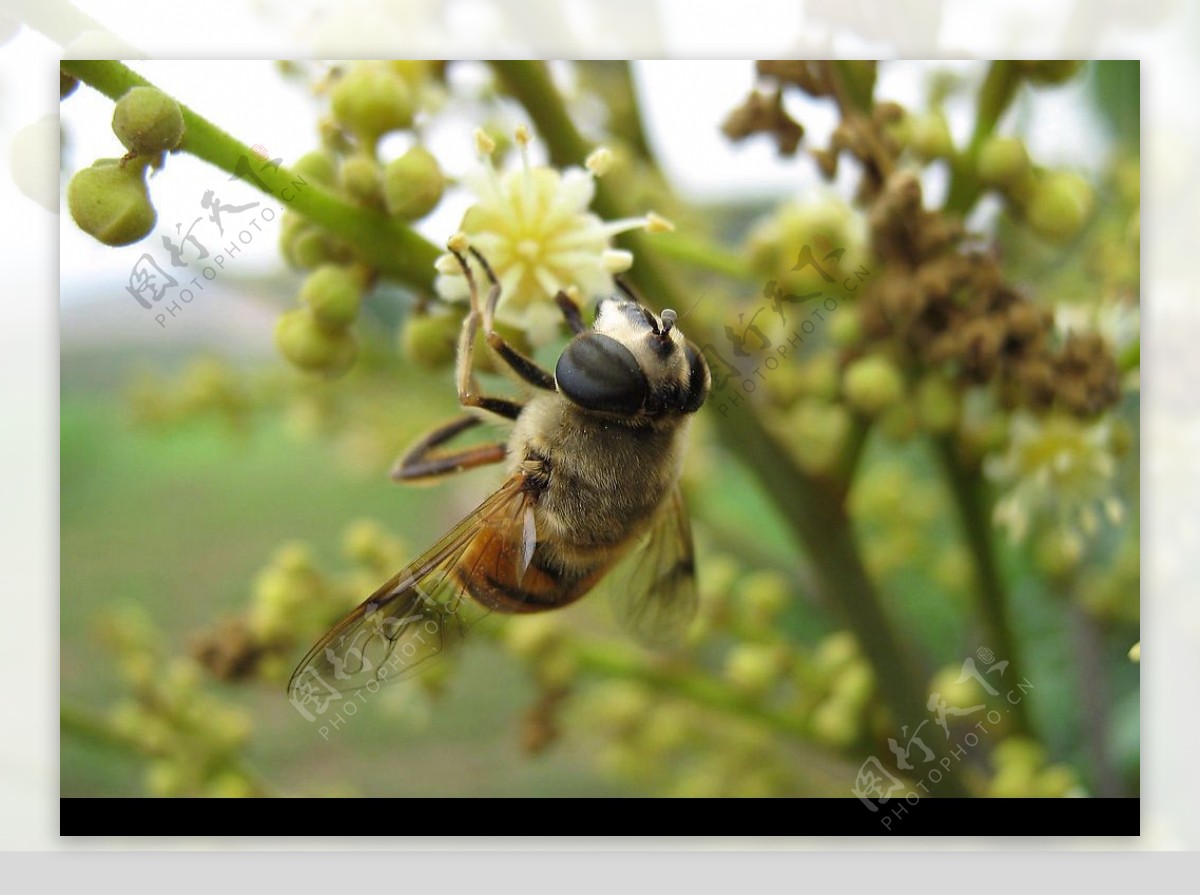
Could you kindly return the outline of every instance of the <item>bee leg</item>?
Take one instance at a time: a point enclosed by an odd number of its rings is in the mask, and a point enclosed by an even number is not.
[[[439,427],[418,441],[397,463],[391,473],[391,479],[398,481],[411,481],[445,475],[503,460],[506,453],[505,443],[492,443],[479,445],[449,454],[437,452],[437,448],[469,429],[482,423],[482,419],[473,415],[465,415]]]
[[[488,295],[481,312],[486,341],[489,345],[519,377],[534,387],[550,391],[556,390],[556,384],[553,376],[530,358],[508,344],[494,328],[494,317],[501,291],[501,286],[491,266],[479,252],[473,248],[469,250],[484,269],[490,283]],[[471,273],[464,259],[460,255],[459,260],[462,266],[472,294],[472,308],[478,310],[476,287]]]
[[[583,332],[587,329],[578,307],[565,291],[559,290],[555,297],[555,301],[562,312],[570,330],[575,334]]]

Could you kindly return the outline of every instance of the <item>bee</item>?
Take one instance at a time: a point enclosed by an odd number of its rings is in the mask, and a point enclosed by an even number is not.
[[[422,438],[397,464],[392,478],[403,481],[428,480],[488,464],[506,462],[508,474],[502,485],[422,555],[391,578],[315,644],[295,670],[288,685],[294,699],[318,688],[353,691],[403,675],[458,640],[483,615],[550,611],[578,601],[619,565],[625,571],[612,594],[618,622],[641,642],[656,646],[680,638],[697,607],[692,534],[679,482],[688,422],[710,393],[711,375],[702,353],[679,331],[673,310],[656,316],[618,279],[622,294],[599,302],[593,327],[587,328],[575,303],[561,290],[555,299],[573,336],[559,357],[553,375],[509,344],[492,326],[502,287],[481,253],[469,249],[491,285],[482,302],[467,257],[450,243],[469,286],[470,304],[457,345],[456,383],[459,402],[468,412]],[[525,403],[481,394],[473,372],[473,351],[481,325],[490,350],[534,392]],[[450,451],[446,443],[485,421],[485,414],[513,421],[508,441]]]

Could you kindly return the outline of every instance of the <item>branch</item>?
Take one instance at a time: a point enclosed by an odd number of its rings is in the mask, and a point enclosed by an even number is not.
[[[342,199],[318,184],[260,157],[248,147],[181,103],[186,133],[179,148],[254,186],[264,189],[290,209],[353,244],[357,251],[376,269],[419,291],[431,291],[434,275],[434,261],[441,252],[437,247],[402,223],[378,211],[357,206]],[[115,101],[135,86],[154,86],[122,63],[114,61],[63,60],[62,69]]]
[[[942,436],[935,443],[939,460],[951,490],[979,584],[980,608],[996,655],[1009,661],[1009,669],[1017,682],[1022,677],[1019,653],[1008,618],[1008,598],[995,556],[991,535],[989,504],[979,470],[964,467],[958,456],[953,441]],[[1031,730],[1026,706],[1023,701],[1012,706],[1012,716],[1017,733],[1028,735]]]

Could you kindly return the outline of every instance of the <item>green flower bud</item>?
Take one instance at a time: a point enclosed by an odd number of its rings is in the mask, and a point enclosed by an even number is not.
[[[847,706],[856,706],[860,707],[866,704],[873,692],[875,682],[873,670],[865,660],[859,659],[853,662],[839,674],[833,683],[832,694],[833,699],[844,702]]]
[[[1093,191],[1086,181],[1078,175],[1070,172],[1053,172],[1043,177],[1031,196],[1025,211],[1026,222],[1037,234],[1054,243],[1063,244],[1074,238],[1090,216],[1094,203]]]
[[[207,795],[216,798],[246,798],[253,797],[255,793],[253,786],[240,774],[231,770],[227,770],[218,774],[206,787]]]
[[[993,766],[999,770],[1008,767],[1020,767],[1031,773],[1038,771],[1045,764],[1046,758],[1044,749],[1034,741],[1024,737],[1011,736],[998,743],[993,751],[992,760]]]
[[[915,154],[920,158],[927,161],[939,158],[948,158],[954,155],[955,150],[953,140],[945,116],[937,112],[914,117],[908,131],[909,145]]]
[[[531,614],[520,618],[513,619],[506,628],[504,634],[504,641],[511,651],[519,657],[530,658],[541,656],[561,640],[559,624],[551,618],[551,614]]]
[[[144,166],[134,163],[124,164],[111,160],[99,160],[91,167],[77,171],[68,184],[68,204],[72,217],[81,229],[106,245],[123,246],[136,242],[149,234],[156,223],[156,212],[150,201],[144,177]]]
[[[409,127],[413,122],[414,106],[412,92],[406,81],[385,63],[370,61],[353,64],[331,90],[331,105],[334,118],[343,126],[354,133],[364,142],[373,145],[380,136],[391,131]]]
[[[1018,766],[1004,766],[999,769],[987,788],[987,796],[995,798],[1022,798],[1034,796],[1034,775],[1029,769]]]
[[[986,140],[980,148],[976,160],[976,172],[981,182],[989,186],[1009,190],[1020,186],[1032,172],[1031,164],[1024,142],[1014,137],[992,136]]]
[[[599,687],[593,700],[592,715],[602,724],[618,730],[627,729],[642,722],[652,706],[652,700],[646,688],[634,682],[610,681]]]
[[[146,787],[152,795],[160,797],[170,797],[183,795],[187,790],[187,776],[176,759],[157,759],[152,762],[145,775]]]
[[[386,547],[388,538],[382,527],[374,520],[360,520],[351,524],[343,536],[342,547],[345,554],[351,559],[359,563],[366,564],[374,563]]]
[[[956,426],[959,418],[960,406],[959,394],[950,382],[940,376],[932,374],[922,379],[916,390],[916,409],[921,425],[932,433],[946,433]]]
[[[185,128],[182,113],[178,103],[157,88],[145,86],[131,88],[118,102],[114,109],[112,126],[115,133],[125,147],[139,155],[152,155],[176,149],[181,143]]]
[[[445,313],[419,315],[411,313],[405,321],[401,333],[402,353],[417,366],[430,370],[441,369],[453,363],[456,352],[456,345],[462,321],[456,315]]]
[[[961,674],[961,666],[948,666],[938,672],[930,685],[930,694],[937,694],[939,700],[951,706],[964,708],[986,703],[986,694],[975,678],[968,678],[962,681],[958,680]]]
[[[357,356],[357,344],[353,336],[347,331],[331,333],[321,327],[308,309],[296,309],[283,314],[277,324],[275,332],[276,343],[285,356],[294,364],[302,369],[334,376],[344,373],[353,363]]]
[[[332,332],[343,331],[357,318],[362,300],[361,280],[354,271],[341,266],[325,264],[317,268],[308,276],[300,290],[300,301],[309,308],[318,324]]]
[[[383,186],[385,205],[390,213],[406,220],[416,220],[428,215],[438,204],[445,188],[445,178],[436,159],[425,147],[417,145],[401,156],[388,163],[385,169]]]
[[[337,170],[335,160],[329,152],[322,150],[315,150],[300,157],[291,168],[293,172],[315,182],[328,186],[334,185],[337,179]]]
[[[851,416],[844,406],[837,404],[829,404],[817,399],[804,399],[785,417],[785,425],[791,437],[788,441],[789,448],[800,464],[810,473],[818,474],[830,471],[839,458],[847,442],[852,426]]]
[[[749,694],[761,694],[766,692],[780,677],[784,670],[785,658],[779,647],[756,644],[739,644],[730,650],[725,663],[725,675],[734,686]]]
[[[362,155],[354,155],[344,160],[339,170],[338,179],[341,187],[352,199],[365,204],[375,204],[381,197],[381,170],[378,164],[373,158]]]
[[[828,331],[831,340],[837,347],[852,347],[858,344],[862,337],[862,329],[860,317],[854,309],[843,307],[839,312],[830,318]]]
[[[756,627],[762,628],[772,625],[788,602],[789,590],[787,579],[780,573],[774,570],[762,570],[747,574],[741,581],[739,589],[740,605],[749,624]]]
[[[327,241],[323,232],[316,225],[308,225],[298,228],[284,250],[285,258],[297,268],[303,270],[310,270],[330,260]]]
[[[813,657],[814,668],[827,676],[834,676],[857,660],[859,656],[857,641],[849,631],[840,631],[830,635],[821,641]]]
[[[857,709],[838,698],[832,697],[822,701],[814,710],[810,718],[810,723],[814,737],[824,743],[838,747],[844,747],[854,743],[858,736]]]
[[[904,396],[904,381],[900,372],[890,360],[878,355],[872,355],[854,362],[845,371],[843,386],[844,393],[851,404],[859,410],[870,415],[877,415]]]

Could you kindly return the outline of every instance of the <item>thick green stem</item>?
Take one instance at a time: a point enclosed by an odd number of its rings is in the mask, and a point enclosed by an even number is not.
[[[275,165],[186,106],[180,103],[185,125],[185,135],[180,148],[263,190],[287,207],[352,244],[374,268],[416,290],[432,290],[435,260],[441,252],[438,248],[402,223],[378,211],[353,205],[283,166]],[[63,60],[62,69],[115,101],[134,86],[154,86],[119,61]]]
[[[1015,62],[1003,60],[992,62],[978,94],[976,122],[967,148],[956,159],[944,211],[965,217],[983,191],[975,172],[978,153],[984,142],[994,131],[999,120],[1014,98],[1021,79]]]
[[[952,440],[943,437],[936,440],[938,458],[951,489],[969,551],[972,557],[979,588],[980,606],[993,653],[1009,662],[1007,674],[1014,682],[1022,679],[1019,651],[1009,623],[1006,590],[998,566],[993,546],[989,512],[989,503],[980,472],[963,466]],[[1025,701],[1012,705],[1012,717],[1018,733],[1029,734],[1031,730]]]
[[[746,463],[810,553],[826,595],[855,634],[875,672],[883,698],[897,725],[915,724],[927,714],[917,669],[903,651],[884,615],[876,589],[864,567],[842,499],[843,488],[818,481],[800,468],[769,434],[747,401],[713,414],[719,434],[728,449]],[[521,102],[546,144],[551,160],[558,166],[582,163],[592,148],[576,130],[543,62],[498,61],[491,64],[507,90]],[[627,247],[636,254],[634,278],[643,293],[656,304],[689,308],[685,291],[655,251],[654,238],[637,231],[626,235]],[[634,215],[606,177],[598,182],[594,208],[607,219]],[[939,796],[966,795],[956,777],[948,772],[931,790]],[[691,333],[699,345],[707,341],[704,333]]]

